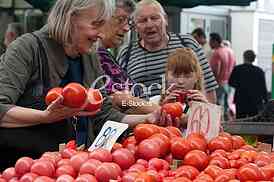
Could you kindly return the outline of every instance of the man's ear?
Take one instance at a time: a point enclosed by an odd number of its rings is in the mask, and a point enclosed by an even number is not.
[[[16,33],[14,32],[9,32],[9,35],[12,40],[15,40],[16,38]]]

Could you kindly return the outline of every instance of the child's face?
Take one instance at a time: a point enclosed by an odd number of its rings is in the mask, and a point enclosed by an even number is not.
[[[180,75],[179,76],[175,75],[174,74],[172,71],[168,71],[167,78],[167,82],[168,88],[173,84],[175,84],[176,87],[183,90],[187,90],[194,89],[195,83],[197,82],[197,78],[194,72],[189,73],[187,74],[183,73]]]

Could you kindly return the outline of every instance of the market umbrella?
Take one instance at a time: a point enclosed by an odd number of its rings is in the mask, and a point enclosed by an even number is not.
[[[200,5],[208,5],[206,6],[215,5],[220,5],[237,6],[248,6],[253,1],[257,1],[255,0],[159,0],[159,1],[162,5],[169,6],[175,6],[183,8],[191,8]]]
[[[182,8],[191,8],[200,5],[224,5],[243,6],[247,6],[253,1],[257,1],[255,0],[159,0],[160,3],[165,6],[176,6]],[[56,0],[24,0],[30,3],[33,7],[40,9],[44,11],[48,11],[49,9]]]

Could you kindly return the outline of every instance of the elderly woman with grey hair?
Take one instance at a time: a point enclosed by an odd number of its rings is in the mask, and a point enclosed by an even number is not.
[[[89,87],[101,74],[100,63],[90,55],[92,45],[102,36],[101,29],[107,19],[112,16],[113,5],[111,0],[57,0],[49,15],[47,24],[42,29],[35,32],[26,34],[17,39],[10,45],[5,53],[1,58],[0,69],[0,146],[1,165],[0,170],[13,165],[16,160],[23,155],[38,158],[43,152],[50,151],[57,151],[60,143],[66,142],[76,137],[81,139],[80,143],[84,143],[90,145],[104,122],[110,120],[126,123],[133,126],[145,120],[153,122],[159,120],[159,111],[146,115],[125,115],[112,108],[111,100],[107,96],[104,100],[101,110],[95,113],[82,111],[81,109],[69,108],[62,104],[63,97],[61,96],[47,107],[44,101],[44,97],[48,90],[54,87],[62,87],[70,82],[77,82]]]
[[[132,0],[116,0],[116,7],[113,16],[106,23],[103,28],[104,35],[101,40],[101,45],[97,52],[103,70],[106,78],[105,87],[108,95],[111,95],[113,105],[119,110],[125,113],[138,114],[144,114],[152,112],[159,107],[159,106],[134,96],[134,83],[127,74],[120,66],[116,61],[112,53],[109,49],[118,48],[123,42],[132,25],[131,24],[131,15],[135,9],[135,2]],[[136,103],[130,105],[124,103]]]

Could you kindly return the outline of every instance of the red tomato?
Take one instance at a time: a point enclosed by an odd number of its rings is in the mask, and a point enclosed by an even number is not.
[[[88,174],[83,174],[79,176],[78,176],[75,181],[76,182],[98,182],[96,178],[92,175]]]
[[[160,147],[158,143],[158,142],[155,141],[151,139],[146,139],[144,140],[138,145],[137,154],[140,158],[147,160],[151,159],[152,158],[156,158],[160,157]]]
[[[76,151],[77,145],[75,140],[71,140],[67,143],[66,144],[66,148],[75,149]]]
[[[128,172],[139,172],[137,173],[143,172],[147,169],[146,168],[144,165],[137,163],[135,164],[133,164],[128,170]]]
[[[14,177],[16,177],[16,172],[14,167],[12,167],[5,169],[2,173],[2,178],[3,178],[8,181]]]
[[[191,182],[191,180],[185,177],[180,177],[176,178],[173,180],[171,181],[174,182]]]
[[[209,165],[205,168],[204,173],[209,175],[214,179],[222,174],[224,170],[218,166],[214,165]]]
[[[58,161],[62,159],[61,156],[62,155],[58,152],[45,152],[41,157],[40,159],[44,159],[50,161],[54,166],[55,167],[57,165]]]
[[[198,150],[193,150],[189,152],[185,155],[183,163],[185,165],[190,165],[195,167],[199,170],[203,170],[208,164],[208,157],[206,153],[202,151]]]
[[[169,163],[166,161],[162,159],[157,158],[153,158],[149,160],[148,163],[148,169],[151,169],[157,171],[165,170],[169,170]]]
[[[57,168],[63,165],[71,165],[71,163],[70,159],[64,158],[66,159],[60,159],[62,160],[58,161],[56,168],[57,166]]]
[[[209,158],[211,159],[218,156],[219,157],[223,157],[227,158],[227,152],[221,149],[218,149],[216,150],[210,154]]]
[[[113,162],[117,163],[121,168],[123,170],[127,169],[135,163],[135,158],[133,154],[127,149],[125,148],[121,148],[116,150],[112,153]]]
[[[47,176],[37,176],[39,177],[35,178],[34,182],[55,182],[55,180],[54,179]]]
[[[37,174],[33,173],[27,173],[25,174],[21,177],[19,181],[22,182],[32,182],[39,176]]]
[[[151,139],[152,139],[156,141],[160,146],[160,152],[161,156],[165,156],[168,152],[169,154],[170,148],[170,140],[166,135],[159,133],[157,133],[148,138]]]
[[[264,179],[269,180],[271,180],[274,176],[274,164],[273,163],[262,167],[261,168],[264,178]]]
[[[85,108],[85,110],[90,111],[90,112],[95,111],[101,108],[103,101],[103,97],[100,91],[101,90],[90,88],[88,90],[87,96],[88,94],[88,102]]]
[[[61,151],[61,157],[64,159],[69,159],[78,152],[74,149],[69,148],[65,148],[65,149]]]
[[[36,161],[35,161],[31,168],[31,172],[34,173],[35,173],[40,176],[44,176],[53,177],[54,175],[55,170],[54,166],[51,162],[46,160],[41,159]]]
[[[85,104],[87,96],[87,91],[81,84],[77,83],[70,83],[64,87],[62,93],[62,94],[64,98],[64,105],[70,107],[75,108],[79,108],[83,106]]]
[[[202,172],[201,172],[194,181],[195,182],[214,182],[214,179],[209,175]]]
[[[256,165],[251,163],[243,165],[243,166],[238,170],[236,175],[239,180],[242,181],[255,180],[253,181],[263,180],[263,175],[262,170]]]
[[[241,149],[237,149],[237,150],[232,151],[234,152],[228,153],[227,158],[231,160],[236,160],[240,158],[241,153],[245,151],[246,150]]]
[[[136,178],[138,177],[139,173],[135,172],[128,172],[124,174],[122,178],[122,182],[135,182]]]
[[[57,88],[53,88],[49,90],[45,98],[45,102],[48,106],[49,105],[59,97],[62,96],[62,92],[63,88],[59,87],[55,87]]]
[[[66,174],[72,176],[72,177],[76,177],[76,173],[74,169],[71,165],[63,165],[61,166],[56,169],[55,176],[58,177]]]
[[[255,158],[254,163],[258,165],[256,166],[262,167],[271,163],[271,158],[269,154],[265,152],[261,152],[257,154]]]
[[[98,160],[94,159],[89,159],[89,160],[82,164],[79,171],[79,174],[90,174],[94,175],[95,173],[96,168],[102,164],[102,162]]]
[[[232,150],[232,140],[229,139],[229,138],[222,136],[218,136],[214,138],[208,143],[208,148],[210,151],[214,151],[218,149],[222,149],[229,152],[230,151]]]
[[[17,175],[18,174],[20,176],[21,176],[26,173],[31,171],[30,170],[30,169],[33,163],[33,159],[29,157],[20,157],[22,158],[18,159],[15,165],[15,170]]]
[[[230,167],[230,163],[228,159],[222,156],[215,156],[217,157],[213,157],[209,162],[210,165],[215,165],[221,167],[223,169],[231,168]]]
[[[166,136],[170,138],[171,136],[170,135],[170,131],[165,127],[158,126],[160,127],[158,127],[160,132],[160,133],[165,135]]]
[[[191,150],[190,141],[185,139],[185,138],[178,137],[174,137],[172,141],[171,142],[171,151],[173,158],[178,159],[183,159],[186,153],[187,153]]]
[[[257,155],[257,152],[252,150],[247,150],[249,151],[245,151],[240,154],[240,158],[245,159],[250,162],[252,162],[256,159]]]
[[[162,111],[165,112],[170,115],[172,119],[174,119],[178,117],[179,119],[183,113],[183,107],[181,103],[179,102],[175,102],[173,103],[167,103],[162,106]]]
[[[124,139],[122,143],[123,147],[127,147],[128,144],[132,144],[136,145],[137,143],[137,142],[134,135],[130,136]]]
[[[124,148],[126,148],[135,156],[136,153],[138,148],[135,144],[129,144]]]
[[[116,142],[113,146],[111,150],[111,153],[118,149],[123,148],[123,145],[119,143]]]
[[[196,149],[199,150],[206,151],[207,147],[207,142],[204,136],[198,133],[190,133],[192,134],[188,135],[186,139],[189,140],[190,144],[192,150]]]
[[[233,135],[232,138],[232,143],[233,149],[238,149],[245,145],[246,144],[244,139],[240,136],[236,135]]]
[[[221,174],[221,175],[217,177],[214,181],[215,182],[224,182],[234,179],[234,178],[230,176],[225,174]]]
[[[82,164],[86,162],[89,158],[89,154],[86,152],[80,152],[74,155],[70,158],[71,164],[71,165],[74,169],[77,173],[78,172]]]
[[[185,177],[189,179],[194,180],[199,174],[200,173],[199,170],[192,166],[188,165],[185,165],[181,166],[175,170],[176,175],[174,176],[177,177]]]
[[[182,133],[177,127],[171,126],[167,126],[166,128],[169,132],[171,138],[174,137],[182,137]]]
[[[135,138],[138,143],[142,141],[143,140],[148,138],[154,134],[159,133],[160,131],[158,127],[158,126],[151,124],[138,124],[134,129],[134,134]]]
[[[122,172],[121,168],[115,163],[109,162],[103,162],[95,171],[95,176],[98,181],[103,182],[109,182],[109,180],[116,180],[121,176]]]
[[[59,176],[56,181],[57,182],[74,182],[74,178],[71,176],[66,174],[62,174],[64,175]]]
[[[102,162],[112,162],[112,155],[108,150],[101,148],[97,148],[99,149],[96,149],[90,153],[89,154],[89,158],[92,159],[96,159]]]
[[[145,172],[142,172],[142,174],[141,172],[135,180],[135,182],[156,182],[156,178],[152,175]]]
[[[138,159],[136,162],[136,164],[140,164],[144,166],[146,168],[148,168],[148,161],[143,159]]]

